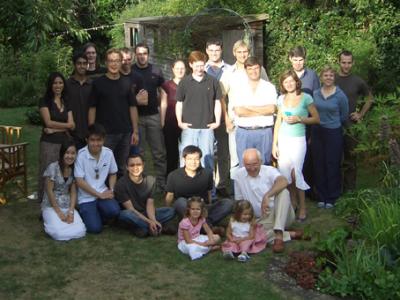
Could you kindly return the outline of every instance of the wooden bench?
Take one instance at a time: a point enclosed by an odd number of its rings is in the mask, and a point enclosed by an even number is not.
[[[21,137],[22,127],[0,125],[0,192],[4,192],[5,185],[9,182],[16,181],[16,187],[22,192],[25,197],[27,196],[27,147],[28,143],[24,142],[19,142]],[[5,203],[6,201],[5,196],[0,197],[0,203]],[[22,178],[22,183],[15,180],[20,177]]]

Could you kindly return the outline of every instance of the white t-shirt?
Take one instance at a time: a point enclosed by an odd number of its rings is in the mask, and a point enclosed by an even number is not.
[[[235,200],[248,200],[252,204],[256,218],[261,217],[262,213],[261,208],[262,200],[265,193],[269,191],[275,182],[276,179],[281,175],[277,169],[273,167],[269,166],[262,165],[259,173],[257,177],[253,177],[249,176],[245,168],[246,167],[241,167],[233,174],[232,178],[234,182]],[[274,202],[270,200],[270,207],[273,208]]]
[[[116,163],[112,150],[108,148],[103,146],[101,151],[100,156],[98,161],[91,155],[88,149],[88,145],[79,151],[75,164],[74,169],[74,176],[77,178],[81,178],[86,181],[89,185],[99,193],[103,192],[108,189],[105,183],[109,174],[113,174],[117,173],[118,169]],[[96,197],[90,194],[79,188],[78,191],[78,204],[85,203],[93,201],[97,199]],[[96,174],[98,178],[96,180]]]
[[[232,235],[237,238],[241,238],[249,236],[250,232],[250,226],[251,226],[249,222],[245,223],[236,221],[232,221],[231,223]]]

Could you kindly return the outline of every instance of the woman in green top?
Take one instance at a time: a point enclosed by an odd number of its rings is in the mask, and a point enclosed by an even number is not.
[[[301,81],[293,70],[284,73],[280,79],[280,89],[282,94],[278,99],[278,113],[274,129],[274,135],[272,153],[274,157],[278,160],[278,167],[280,171],[287,179],[289,183],[289,190],[293,207],[298,209],[298,221],[305,221],[306,217],[305,196],[304,191],[310,188],[304,180],[302,172],[303,164],[307,145],[305,135],[305,125],[319,124],[319,115],[313,103],[312,97],[307,94],[301,92]]]

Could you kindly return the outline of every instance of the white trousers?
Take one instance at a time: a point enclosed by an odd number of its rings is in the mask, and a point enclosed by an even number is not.
[[[55,240],[60,240],[64,241],[83,237],[86,233],[86,228],[78,212],[74,209],[74,219],[73,223],[69,224],[65,222],[61,221],[54,209],[51,207],[47,207],[42,209],[42,213],[44,224],[44,230],[49,236]],[[68,209],[61,209],[64,214],[67,214]]]
[[[181,252],[190,256],[191,260],[195,260],[200,258],[211,250],[211,247],[201,246],[195,243],[187,244],[183,239],[182,241],[178,243],[178,248]],[[193,239],[193,241],[200,242],[204,242],[208,241],[208,236],[206,235],[199,235],[199,236]]]

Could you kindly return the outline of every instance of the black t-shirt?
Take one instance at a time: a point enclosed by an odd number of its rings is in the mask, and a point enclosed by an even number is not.
[[[348,75],[350,76],[344,76],[336,75],[335,80],[336,84],[341,88],[346,95],[348,99],[349,103],[349,115],[357,110],[357,101],[359,97],[363,97],[369,95],[369,88],[365,81],[359,77],[353,74]],[[350,124],[350,118],[348,122]]]
[[[182,122],[193,124],[190,128],[201,129],[207,128],[207,124],[215,122],[215,116],[214,114],[215,100],[221,100],[221,88],[217,80],[206,73],[205,74],[201,81],[199,82],[194,79],[192,75],[188,75],[181,80],[178,86],[176,96],[176,100],[182,102]]]
[[[155,178],[152,176],[144,176],[143,181],[139,184],[134,183],[127,174],[121,178],[117,182],[114,189],[115,195],[116,200],[121,204],[127,201],[131,201],[134,208],[142,214],[146,214],[146,210],[147,200],[152,197],[155,191]]]
[[[132,92],[135,96],[141,89],[144,89],[144,84],[143,80],[141,76],[132,71],[130,73],[126,75],[121,73],[121,76],[127,78],[129,78],[131,85]]]
[[[92,88],[92,83],[91,79],[86,80],[82,84],[78,81],[72,77],[66,81],[67,86],[68,100],[68,106],[72,111],[75,124],[75,128],[72,132],[72,135],[81,139],[85,139],[86,137],[88,125],[88,120],[89,100]]]
[[[139,105],[138,108],[139,115],[150,115],[157,114],[159,105],[157,93],[157,89],[165,82],[161,69],[151,64],[144,68],[140,68],[135,63],[132,68],[133,72],[141,76],[143,80],[144,88],[148,93],[148,105],[146,106]]]
[[[104,75],[94,81],[90,98],[90,107],[96,107],[96,122],[102,124],[105,128],[107,134],[111,134],[128,133],[132,131],[132,129],[129,108],[136,105],[136,101],[135,96],[132,92],[129,78],[121,76],[116,80],[109,79],[106,75]]]
[[[93,80],[94,80],[100,77],[106,73],[107,72],[107,68],[101,66],[97,66],[95,70],[88,70],[86,71],[86,75]]]
[[[45,107],[48,108],[51,120],[57,122],[64,123],[68,123],[68,112],[71,110],[68,105],[67,101],[63,101],[64,103],[64,107],[62,111],[59,110],[55,102],[51,100],[49,104],[45,99],[41,99],[39,104],[39,108]],[[57,132],[50,134],[46,134],[43,130],[40,140],[41,141],[57,144],[62,144],[65,140],[69,138],[67,132]],[[42,125],[45,127],[45,124]]]
[[[176,199],[182,197],[188,198],[194,196],[198,196],[202,197],[206,201],[208,201],[208,191],[211,191],[213,187],[213,176],[210,170],[202,168],[198,168],[196,175],[193,177],[188,176],[185,171],[183,167],[177,169],[173,171],[168,175],[166,187],[165,188],[166,192],[174,193],[174,198]]]

